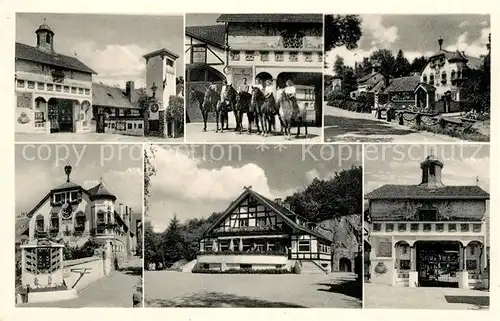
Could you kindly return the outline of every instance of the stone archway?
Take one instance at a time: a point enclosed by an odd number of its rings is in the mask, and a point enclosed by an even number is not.
[[[340,258],[338,266],[339,266],[339,272],[352,272],[352,264],[351,260],[345,257],[341,257],[343,258]]]

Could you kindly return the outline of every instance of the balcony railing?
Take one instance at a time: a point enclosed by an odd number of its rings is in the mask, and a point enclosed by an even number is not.
[[[282,228],[275,226],[249,226],[247,227],[237,227],[219,228],[212,231],[209,235],[218,236],[229,236],[250,235],[261,235],[278,234],[282,234],[286,232]]]
[[[373,222],[371,228],[371,233],[391,234],[412,233],[483,233],[485,228],[483,222],[441,222],[436,222]]]
[[[234,251],[227,250],[223,251],[215,251],[209,250],[211,251],[202,251],[198,252],[198,255],[254,255],[275,256],[285,256],[287,255],[286,251],[282,250],[283,251],[259,251],[255,250],[241,251],[238,250]]]

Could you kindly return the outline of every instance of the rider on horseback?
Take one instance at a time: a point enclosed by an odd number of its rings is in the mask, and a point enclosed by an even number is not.
[[[298,112],[299,108],[296,97],[296,89],[293,82],[291,80],[287,80],[286,82],[286,86],[284,90],[285,94],[286,94],[287,98],[291,100],[293,105],[294,111],[294,115],[295,117]]]
[[[242,82],[239,87],[238,90],[239,94],[241,92],[247,92],[248,94],[249,90],[249,85],[247,84],[247,80],[248,79],[244,78],[243,77]]]

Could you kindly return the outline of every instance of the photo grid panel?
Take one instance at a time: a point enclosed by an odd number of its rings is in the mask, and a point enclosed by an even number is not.
[[[140,15],[18,13],[16,17],[15,70],[15,93],[17,102],[15,116],[15,141],[20,142],[106,142],[184,141],[184,59],[181,36],[184,29],[184,15],[144,16]]]
[[[319,308],[362,308],[362,145],[272,145],[233,144],[179,145],[151,145],[145,146],[145,193],[146,197],[144,253],[145,272],[144,277],[145,307],[174,307]]]
[[[16,307],[50,307],[67,308],[100,307],[120,308],[143,307],[142,293],[143,255],[143,149],[142,144],[128,145],[80,144],[16,144],[15,149],[15,206],[16,210],[15,229],[15,296]]]
[[[400,309],[489,310],[490,269],[489,200],[491,15],[297,14],[227,14],[222,12],[154,15],[16,13],[15,38],[15,307],[76,307],[143,308],[195,307]]]
[[[324,37],[325,56],[324,71],[324,142],[331,142],[398,143],[481,142],[490,142],[491,28],[490,15],[452,14],[405,15],[383,14],[342,15],[326,13]]]
[[[488,144],[415,145],[364,145],[364,308],[429,309],[451,309],[472,310],[489,309],[490,269],[490,175],[489,171],[490,149]]]
[[[322,133],[323,88],[322,84],[323,72],[323,14],[203,14],[187,13],[185,19],[185,41],[186,118],[186,138],[188,142],[272,142],[319,143],[323,142]]]

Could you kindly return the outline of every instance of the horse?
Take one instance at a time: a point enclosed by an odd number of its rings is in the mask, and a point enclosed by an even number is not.
[[[257,133],[259,134],[263,133],[264,127],[264,121],[263,116],[262,107],[265,101],[265,97],[262,91],[256,87],[252,87],[252,94],[249,113],[247,114],[253,115],[252,118],[255,122],[257,129]],[[252,126],[252,121],[249,116],[249,134],[251,134]],[[262,132],[261,130],[262,127]]]
[[[270,94],[269,96],[265,98],[264,104],[262,105],[263,125],[264,136],[266,136],[271,133],[273,128],[276,133],[276,128],[275,117],[278,113],[277,104],[276,106],[276,101],[273,94]],[[281,122],[281,117],[280,120]]]
[[[301,106],[288,97],[284,90],[280,90],[278,97],[277,104],[279,108],[280,119],[284,128],[284,134],[288,137],[286,138],[290,140],[292,123],[297,124],[297,132],[295,138],[300,138],[300,127],[303,125],[305,128],[305,134],[306,138],[308,137],[307,122],[306,120],[307,112],[305,105]]]
[[[223,133],[224,127],[224,123],[226,123],[226,130],[229,130],[229,126],[228,115],[229,110],[233,110],[236,119],[236,112],[235,110],[237,93],[235,89],[230,85],[226,85],[225,90],[221,94],[221,99],[218,104],[216,110],[217,133],[220,130],[218,125],[220,119],[221,127],[221,133]],[[239,129],[236,127],[235,131]]]
[[[203,101],[201,109],[203,115],[205,127],[203,131],[206,131],[206,124],[209,112],[213,112],[216,111],[217,102],[219,101],[220,97],[218,93],[214,90],[209,87],[207,87],[204,94],[203,99]],[[218,128],[218,123],[217,126]]]
[[[249,124],[253,121],[253,114],[250,113],[250,105],[252,97],[252,95],[247,92],[243,91],[240,91],[236,97],[236,101],[235,108],[234,112],[236,121],[236,128],[241,135],[242,130],[242,126],[243,114],[246,113]]]
[[[190,93],[190,100],[198,103],[198,107],[199,107],[203,118],[204,126],[203,131],[206,132],[207,124],[208,114],[210,110],[207,110],[203,107],[205,107],[204,101],[205,95],[203,92],[196,90],[193,88],[191,88]]]

